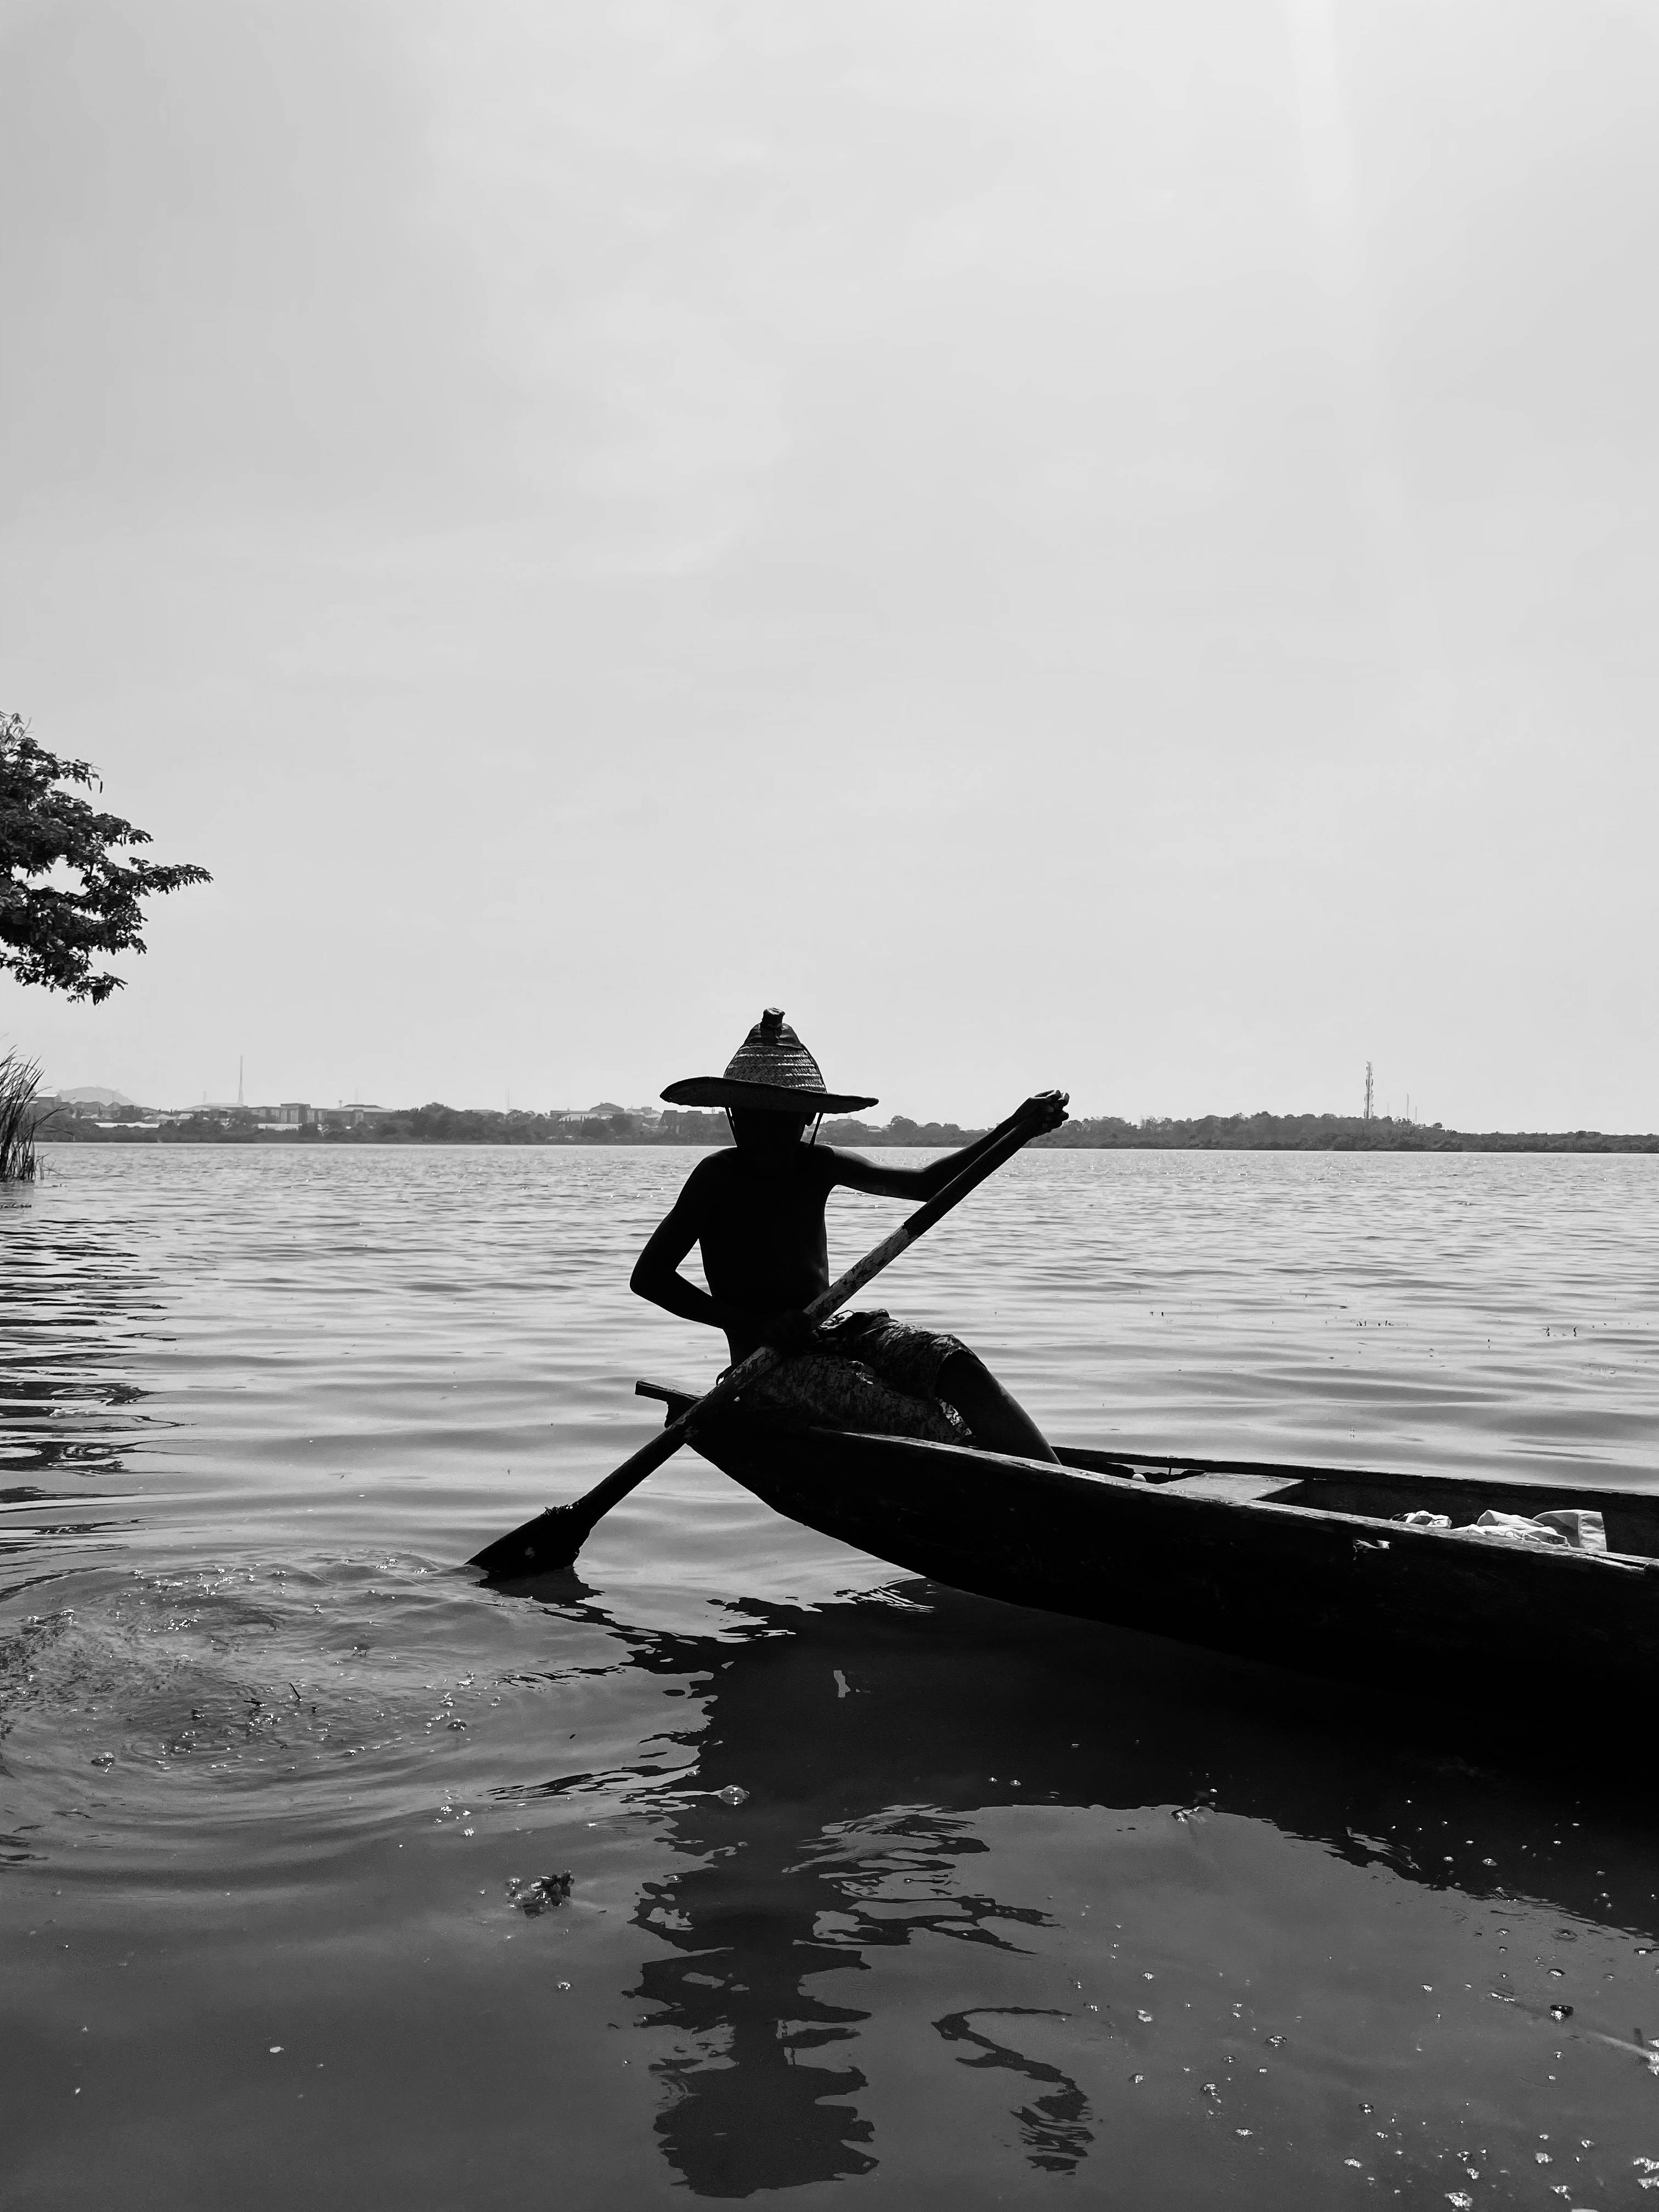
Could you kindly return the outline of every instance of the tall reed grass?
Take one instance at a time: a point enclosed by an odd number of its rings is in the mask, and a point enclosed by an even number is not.
[[[38,1127],[49,1115],[34,1103],[41,1075],[40,1064],[9,1049],[0,1055],[0,1183],[33,1181],[39,1173],[34,1139]]]

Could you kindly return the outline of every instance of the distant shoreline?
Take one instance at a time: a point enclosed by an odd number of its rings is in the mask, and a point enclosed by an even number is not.
[[[544,1115],[434,1106],[364,1115],[352,1126],[230,1127],[204,1115],[174,1122],[102,1125],[86,1119],[42,1121],[37,1140],[40,1144],[276,1146],[294,1148],[447,1145],[544,1149],[721,1145],[732,1141],[722,1115],[677,1114],[672,1127],[658,1127],[625,1112],[572,1129],[568,1122]],[[1659,1133],[1608,1133],[1590,1130],[1564,1132],[1464,1132],[1390,1118],[1256,1115],[1127,1121],[1115,1117],[1079,1118],[1036,1143],[1036,1148],[1105,1150],[1659,1154]],[[956,1148],[984,1133],[981,1128],[897,1118],[883,1126],[841,1118],[823,1123],[823,1141],[843,1146]]]

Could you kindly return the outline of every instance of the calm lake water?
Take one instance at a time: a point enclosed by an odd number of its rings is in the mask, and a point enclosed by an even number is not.
[[[1542,1729],[1529,1757],[1486,1753],[1265,1669],[942,1591],[782,1521],[685,1452],[602,1524],[556,1602],[483,1591],[459,1563],[540,1504],[579,1492],[651,1434],[661,1411],[631,1395],[635,1376],[712,1381],[720,1347],[628,1296],[630,1261],[696,1156],[672,1151],[58,1149],[38,1188],[0,1196],[0,2198],[9,2207],[652,2205],[683,2193],[912,2208],[1043,2202],[1191,2207],[1659,2203],[1659,1872],[1652,1817],[1653,1685],[1632,1684],[1625,1768]],[[1059,1441],[1271,1457],[1659,1485],[1659,1160],[1045,1152],[1015,1162],[883,1279],[878,1303],[966,1335]],[[832,1261],[849,1262],[901,1210],[842,1194],[831,1207]],[[529,1912],[524,1883],[569,1873],[568,1899]]]

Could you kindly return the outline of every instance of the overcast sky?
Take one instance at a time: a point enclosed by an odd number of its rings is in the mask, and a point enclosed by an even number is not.
[[[233,1095],[242,1052],[250,1098],[581,1105],[720,1067],[765,1003],[783,1004],[835,1085],[878,1092],[884,1111],[988,1118],[1053,1082],[1087,1112],[1358,1109],[1368,1057],[1382,1104],[1465,1126],[1658,1126],[1659,0],[46,0],[1,6],[0,695],[52,749],[98,763],[110,804],[216,881],[165,902],[116,1001],[77,1010],[0,981],[0,1029],[64,1085],[104,1081],[158,1104]]]

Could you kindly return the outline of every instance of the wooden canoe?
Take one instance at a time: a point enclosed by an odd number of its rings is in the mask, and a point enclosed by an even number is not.
[[[732,1417],[699,1430],[694,1448],[779,1513],[912,1572],[979,1595],[1144,1631],[1303,1671],[1450,1698],[1563,1703],[1595,1699],[1601,1717],[1635,1717],[1659,1677],[1659,1493],[1177,1456],[1152,1459],[1066,1448],[1058,1466],[962,1447]],[[1565,1505],[1601,1512],[1608,1549],[1605,1554],[1510,1544],[1401,1525],[1398,1516],[1422,1508],[1467,1525],[1486,1509],[1529,1515]],[[693,1402],[691,1393],[641,1382],[639,1394],[664,1401],[672,1420]]]

